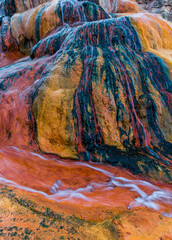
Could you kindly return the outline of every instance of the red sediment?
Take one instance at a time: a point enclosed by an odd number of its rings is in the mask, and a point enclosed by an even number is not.
[[[140,197],[139,191],[144,192],[147,196],[157,191],[171,190],[171,185],[158,183],[154,183],[154,186],[142,185],[137,184],[136,181],[145,180],[139,176],[135,176],[123,169],[106,165],[96,164],[91,163],[87,164],[66,160],[60,161],[57,158],[39,153],[38,147],[34,144],[35,124],[32,114],[32,107],[33,95],[37,94],[37,90],[43,82],[43,78],[51,67],[56,56],[46,57],[31,61],[29,57],[25,58],[21,62],[16,60],[21,58],[22,54],[18,52],[7,52],[11,48],[15,51],[16,43],[10,34],[8,27],[7,34],[2,47],[6,48],[6,52],[1,54],[1,60],[0,67],[6,66],[3,70],[1,75],[2,95],[1,93],[0,124],[0,140],[1,144],[0,153],[0,167],[1,181],[9,185],[15,186],[27,191],[36,191],[40,194],[55,201],[61,201],[83,206],[95,206],[102,207],[106,205],[112,207],[122,206],[126,208],[132,203],[137,205],[135,199]],[[93,67],[94,56],[90,52],[84,60],[83,69],[84,67],[83,76],[76,91],[75,99],[78,131],[76,138],[76,144],[79,153],[86,151],[83,141],[83,129],[82,112],[79,99],[79,94],[84,91],[88,96],[89,102],[93,116],[94,134],[94,145],[102,143],[102,133],[99,127],[96,110],[92,96],[92,92],[86,90],[89,86]],[[130,115],[134,134],[135,142],[134,144],[136,148],[151,146],[150,138],[150,134],[144,125],[139,119],[134,104],[134,98],[131,86],[131,80],[127,73],[124,65],[122,61],[116,57],[113,59],[120,65],[122,74],[121,81],[126,99],[127,111]],[[92,26],[92,32],[86,28],[81,29],[80,33],[80,37],[86,38],[86,31],[88,37],[85,41],[85,45],[96,45],[101,35],[91,35],[95,30],[96,26]],[[172,207],[170,202],[157,199],[151,203],[157,202],[165,212],[170,212]],[[166,89],[161,82],[158,82],[160,91],[166,98],[170,107],[171,96],[169,92],[164,93]],[[97,25],[99,32],[104,31],[104,42],[113,40],[106,35],[106,30],[99,29],[100,25]],[[108,45],[107,49],[115,56],[115,49]],[[125,188],[121,179],[112,178],[117,176],[125,178]],[[112,36],[114,27],[109,26],[109,32]],[[164,161],[170,161],[165,157],[158,153]],[[72,8],[72,15],[76,15],[76,9]],[[68,46],[63,44],[63,51]],[[146,152],[147,156],[151,158],[149,152]],[[45,41],[41,47],[45,47],[46,43]],[[54,54],[53,47],[50,53]],[[72,18],[68,21],[74,22]],[[10,66],[11,62],[15,64]],[[4,90],[8,87],[8,91]],[[113,183],[117,180],[117,184]],[[138,185],[140,190],[137,190]],[[122,32],[120,37],[122,38]]]
[[[1,57],[0,66],[1,67],[7,66],[13,63],[18,60],[18,59],[23,58],[23,54],[19,53],[21,52],[16,51],[14,52],[1,53]]]
[[[41,82],[41,77],[44,73],[44,71],[51,63],[50,58],[44,59],[40,59],[36,61],[32,61],[27,58],[25,58],[23,62],[17,61],[13,65],[3,69],[1,72],[1,84],[3,85],[2,90],[8,87],[8,91],[2,91],[1,97],[1,101],[0,116],[1,114],[0,123],[0,139],[1,145],[10,145],[19,146],[24,148],[32,144],[34,131],[34,121],[32,115],[32,96]],[[11,68],[11,71],[8,70]],[[8,73],[8,77],[6,77]],[[30,71],[27,70],[30,69]]]
[[[133,175],[126,170],[111,166],[91,163],[87,164],[66,160],[60,161],[52,156],[45,155],[40,153],[40,154],[24,150],[8,146],[10,147],[1,147],[0,154],[0,166],[1,182],[4,178],[13,181],[22,189],[28,191],[42,191],[37,194],[41,194],[54,201],[61,201],[75,205],[86,206],[95,206],[99,207],[108,206],[113,208],[121,206],[126,208],[139,196],[138,192],[132,191],[130,187],[120,187],[110,184],[111,177],[106,175],[106,173],[116,177],[122,177],[128,180],[131,180],[131,184],[135,184],[135,181],[144,180],[143,178]],[[162,191],[171,189],[171,185],[162,183],[153,183],[155,187],[138,185],[140,189],[149,195],[156,191],[156,187],[160,187]],[[170,203],[157,200],[157,204],[161,205],[160,211],[169,212],[172,207]],[[69,191],[73,191],[73,197],[62,195],[54,195],[60,191],[65,194]],[[59,189],[55,189],[56,191],[52,193],[53,187],[57,181],[60,181]],[[81,193],[83,196],[76,197],[75,195],[75,194]],[[82,198],[84,196],[90,199],[88,201]],[[95,184],[101,184],[100,188]],[[7,185],[11,185],[10,183],[6,183]],[[92,189],[88,187],[92,185]],[[82,188],[86,190],[81,191]],[[26,187],[30,189],[25,189]]]

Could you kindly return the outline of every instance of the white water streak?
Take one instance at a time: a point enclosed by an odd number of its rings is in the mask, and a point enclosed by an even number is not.
[[[18,184],[15,182],[7,179],[2,176],[0,178],[0,183],[30,192],[40,194],[49,199],[59,202],[65,201],[82,200],[86,203],[94,201],[95,202],[100,200],[98,199],[94,199],[86,197],[83,193],[89,193],[101,189],[102,192],[112,190],[116,187],[123,188],[127,189],[127,190],[136,192],[139,196],[135,200],[129,204],[128,208],[130,209],[134,207],[141,206],[145,206],[152,209],[156,210],[160,210],[160,207],[158,203],[163,203],[172,205],[172,191],[162,189],[146,181],[140,180],[133,180],[122,177],[116,177],[110,172],[95,166],[90,165],[86,163],[77,162],[73,164],[90,168],[96,171],[100,172],[109,178],[107,182],[96,183],[92,182],[85,187],[79,188],[74,190],[70,189],[59,189],[64,184],[60,180],[56,181],[50,189],[51,194],[48,194],[42,191],[37,190]],[[152,194],[148,194],[140,188],[140,186],[147,187],[152,190]],[[172,217],[172,213],[161,213],[165,216]],[[44,159],[40,154],[30,153],[33,155],[40,157]],[[107,205],[106,198],[106,194],[104,197],[105,204]]]
[[[132,208],[138,206],[145,206],[149,208],[151,208],[155,210],[159,210],[159,204],[155,203],[156,202],[161,202],[172,205],[172,191],[166,190],[164,190],[148,182],[141,180],[132,180],[122,177],[117,177],[113,176],[113,174],[105,170],[95,167],[88,165],[90,164],[82,163],[75,163],[77,164],[86,166],[100,172],[109,177],[110,177],[110,181],[108,183],[104,183],[104,186],[111,187],[112,187],[112,184],[117,187],[126,188],[139,194],[140,196],[135,199],[135,201],[129,204],[128,208]],[[150,188],[154,191],[149,195],[139,188],[139,185]],[[170,213],[169,216],[171,216]]]

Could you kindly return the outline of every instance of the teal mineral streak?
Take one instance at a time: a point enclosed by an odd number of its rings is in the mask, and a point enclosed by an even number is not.
[[[157,104],[153,98],[149,89],[149,81],[160,94],[171,115],[172,113],[172,104],[171,100],[172,86],[170,80],[170,74],[162,59],[151,53],[147,52],[142,52],[141,42],[135,29],[131,23],[128,17],[111,18],[100,10],[99,15],[100,19],[96,18],[96,21],[90,22],[59,26],[53,30],[53,34],[42,40],[31,50],[31,58],[41,57],[47,54],[51,55],[56,53],[56,60],[65,54],[68,54],[68,59],[65,64],[65,70],[69,75],[71,67],[75,65],[76,58],[79,56],[83,69],[79,85],[75,93],[73,111],[73,116],[75,124],[76,138],[76,146],[82,146],[83,151],[78,150],[80,157],[85,160],[99,161],[99,156],[102,156],[103,161],[113,164],[118,164],[129,169],[135,173],[142,172],[138,163],[138,159],[142,159],[143,167],[147,173],[151,168],[157,170],[158,164],[152,159],[156,159],[159,163],[162,163],[162,169],[165,164],[171,165],[171,144],[166,141],[158,122]],[[121,141],[127,152],[123,153],[115,147],[111,147],[104,144],[102,131],[100,127],[92,92],[92,85],[94,81],[98,85],[102,80],[103,75],[105,75],[104,87],[110,98],[113,96],[117,111],[116,118],[118,128],[113,131],[120,131]],[[147,106],[147,116],[149,128],[146,128],[139,115],[139,104],[136,95],[136,82],[140,83],[143,94],[140,98],[145,98]],[[102,50],[104,62],[100,70],[98,70],[97,59],[99,55],[98,48]],[[151,139],[146,132],[153,131],[159,143],[159,148],[155,147]],[[127,132],[122,123],[126,115],[128,117],[131,127]],[[89,20],[90,3],[83,2],[85,15]],[[125,97],[125,103],[123,104],[120,94],[121,89],[118,89],[119,82],[122,86],[122,90]],[[135,136],[131,139],[131,130]],[[71,12],[76,13],[72,7]],[[165,156],[170,161],[165,160]],[[93,11],[97,11],[93,7]],[[100,18],[108,18],[106,20]],[[93,15],[98,16],[98,13]],[[78,22],[78,15],[76,19]]]
[[[158,172],[160,166],[162,171],[170,178],[168,170],[172,167],[172,147],[171,143],[167,142],[158,121],[158,106],[150,89],[150,83],[158,92],[162,101],[167,108],[170,114],[172,114],[172,85],[170,81],[170,75],[168,70],[162,59],[151,53],[142,51],[142,47],[137,32],[131,23],[128,17],[111,18],[102,8],[94,3],[86,1],[81,2],[73,1],[60,1],[55,10],[57,16],[60,20],[56,28],[51,31],[48,36],[40,40],[41,36],[41,27],[42,17],[44,12],[50,3],[45,4],[38,12],[35,21],[35,38],[37,43],[32,49],[30,55],[31,59],[24,63],[19,62],[5,68],[7,72],[4,76],[4,68],[0,68],[0,89],[2,93],[6,91],[19,79],[25,77],[28,72],[32,72],[32,76],[36,84],[31,87],[28,92],[26,101],[28,105],[28,118],[31,122],[32,117],[31,110],[33,101],[36,97],[39,90],[44,83],[53,66],[61,56],[67,55],[67,60],[63,70],[70,74],[71,66],[75,67],[76,59],[79,59],[82,65],[82,72],[79,84],[75,92],[73,110],[73,118],[75,126],[77,151],[81,159],[87,160],[108,162],[112,164],[128,168],[134,173],[141,173]],[[93,95],[93,83],[97,86],[104,81],[104,88],[108,94],[110,100],[114,100],[117,111],[115,118],[118,126],[114,131],[119,131],[121,141],[126,151],[123,152],[116,147],[108,146],[104,143],[103,132],[99,123],[96,106]],[[8,50],[8,42],[12,48],[18,48],[16,41],[10,35],[10,13],[7,13],[2,7],[6,1],[0,1],[0,11],[4,13],[0,21],[0,51],[4,51]],[[147,130],[142,118],[139,114],[139,100],[144,100],[146,104],[146,118],[148,122]],[[141,87],[140,92],[144,92],[140,97],[136,96],[136,82]],[[103,60],[100,70],[98,67],[98,58],[101,51]],[[129,119],[127,124],[130,126],[128,129],[124,127],[125,118]],[[157,140],[156,147],[152,139],[152,132]],[[121,100],[120,90],[124,96]],[[131,138],[131,132],[135,134]],[[38,63],[39,70],[36,68]],[[49,57],[44,55],[53,55]]]
[[[42,56],[46,54],[54,54],[58,49],[59,51],[59,45],[58,41],[62,42],[65,39],[61,37],[64,35],[64,32],[69,32],[71,27],[75,27],[75,23],[77,25],[83,24],[85,22],[94,21],[98,21],[98,20],[111,18],[109,14],[108,14],[99,6],[94,3],[86,1],[81,2],[77,1],[59,1],[59,2],[54,10],[60,20],[57,26],[56,25],[57,31],[58,32],[55,32],[49,36],[44,39],[40,40],[40,32],[42,17],[43,14],[46,9],[50,4],[48,3],[43,6],[38,12],[35,19],[35,35],[36,43],[37,43],[33,48],[31,52],[31,58],[40,57],[42,54]],[[56,42],[55,43],[52,47],[52,42]],[[39,48],[38,52],[36,50]],[[38,47],[41,46],[41,48]]]
[[[160,58],[151,53],[143,53],[140,41],[136,31],[130,22],[129,17],[122,17],[117,19],[104,20],[91,23],[86,23],[81,26],[74,28],[72,32],[67,36],[62,46],[63,51],[68,53],[69,59],[66,63],[66,70],[69,71],[70,67],[75,65],[75,58],[79,55],[83,66],[83,70],[79,85],[76,91],[73,112],[73,116],[76,121],[76,138],[77,144],[82,144],[85,148],[84,159],[94,159],[97,152],[101,151],[103,156],[108,155],[105,161],[109,161],[113,151],[117,153],[117,149],[111,149],[103,144],[103,139],[102,132],[99,125],[93,98],[92,93],[92,83],[101,81],[103,74],[105,74],[105,87],[108,92],[113,94],[117,110],[117,114],[116,119],[118,123],[123,120],[125,114],[127,114],[126,105],[129,112],[129,118],[132,123],[134,137],[131,142],[129,138],[131,128],[128,133],[121,126],[119,129],[121,137],[125,134],[126,138],[122,143],[127,151],[137,151],[138,148],[149,153],[152,157],[152,151],[149,151],[150,147],[154,149],[152,142],[148,138],[145,127],[138,115],[138,100],[135,93],[135,83],[137,79],[138,73],[144,95],[147,100],[147,116],[150,128],[153,130],[159,141],[159,146],[164,155],[166,150],[170,151],[172,145],[166,141],[158,124],[156,103],[149,93],[148,86],[148,78],[151,82],[160,93],[171,113],[170,99],[171,87],[170,76],[167,68]],[[103,51],[104,64],[99,72],[97,67],[98,47]],[[121,101],[117,85],[118,81],[122,84],[125,97],[125,106]],[[139,145],[136,146],[136,139],[139,139]],[[154,155],[159,158],[157,154],[153,154]],[[162,163],[165,160],[161,159]],[[111,66],[116,70],[114,71]]]
[[[38,12],[35,19],[35,36],[36,42],[39,42],[40,40],[40,27],[42,19],[42,16],[45,10],[50,4],[50,2],[47,3],[42,7],[41,8]]]
[[[9,16],[11,17],[15,12],[16,14],[16,10],[15,1],[13,0],[0,0],[0,22],[2,17],[3,18],[5,16]]]

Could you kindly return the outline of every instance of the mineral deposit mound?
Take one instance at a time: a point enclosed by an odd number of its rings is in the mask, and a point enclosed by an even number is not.
[[[89,191],[86,185],[97,178],[96,182],[105,181],[101,174],[110,179],[115,186],[127,188],[140,194],[142,199],[146,196],[137,189],[139,182],[145,180],[171,185],[172,178],[172,24],[160,15],[146,12],[135,0],[92,0],[86,1],[78,0],[0,0],[0,157],[1,175],[8,186],[31,189],[48,195],[56,193],[59,197],[64,197],[64,192],[72,198],[61,180],[65,176],[72,185],[80,189],[78,183],[83,181],[83,186]],[[131,176],[132,180],[116,179],[115,181],[112,173],[116,167],[124,177]],[[168,197],[163,196],[168,206],[172,200],[172,194],[168,192]],[[143,180],[136,180],[134,189],[131,181],[138,177]],[[95,185],[91,191],[105,186]],[[108,192],[112,186],[106,182]],[[42,183],[46,177],[47,186]],[[79,189],[74,192],[82,195]],[[140,206],[139,200],[135,205]],[[55,165],[58,160],[60,165]],[[155,237],[149,239],[160,239]],[[143,239],[135,237],[133,239]],[[59,190],[62,194],[58,195]]]
[[[40,5],[39,1],[9,1],[1,1],[0,49],[1,53],[0,86],[1,107],[0,112],[0,137],[1,145],[12,145],[18,147],[31,147],[35,141],[42,152],[55,154],[62,158],[99,162],[105,162],[127,168],[134,173],[139,173],[151,175],[155,175],[159,178],[171,179],[172,159],[172,100],[171,96],[172,88],[170,77],[172,46],[172,29],[170,23],[164,20],[158,15],[143,13],[135,1],[106,1],[49,1]]]

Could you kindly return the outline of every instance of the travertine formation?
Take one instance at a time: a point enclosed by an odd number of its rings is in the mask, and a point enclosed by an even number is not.
[[[134,172],[152,176],[156,175],[160,178],[171,179],[172,161],[171,157],[172,145],[172,102],[171,93],[172,39],[172,25],[158,15],[143,12],[138,4],[134,1],[67,1],[58,0],[41,2],[35,1],[16,1],[12,5],[7,1],[0,2],[2,15],[0,29],[1,33],[0,44],[1,61],[0,76],[0,97],[1,101],[0,116],[0,142],[4,145],[8,144],[22,147],[35,146],[35,140],[42,152],[55,154],[63,158],[77,159],[90,161],[107,162],[127,168]],[[9,11],[5,10],[9,5],[14,7]]]

